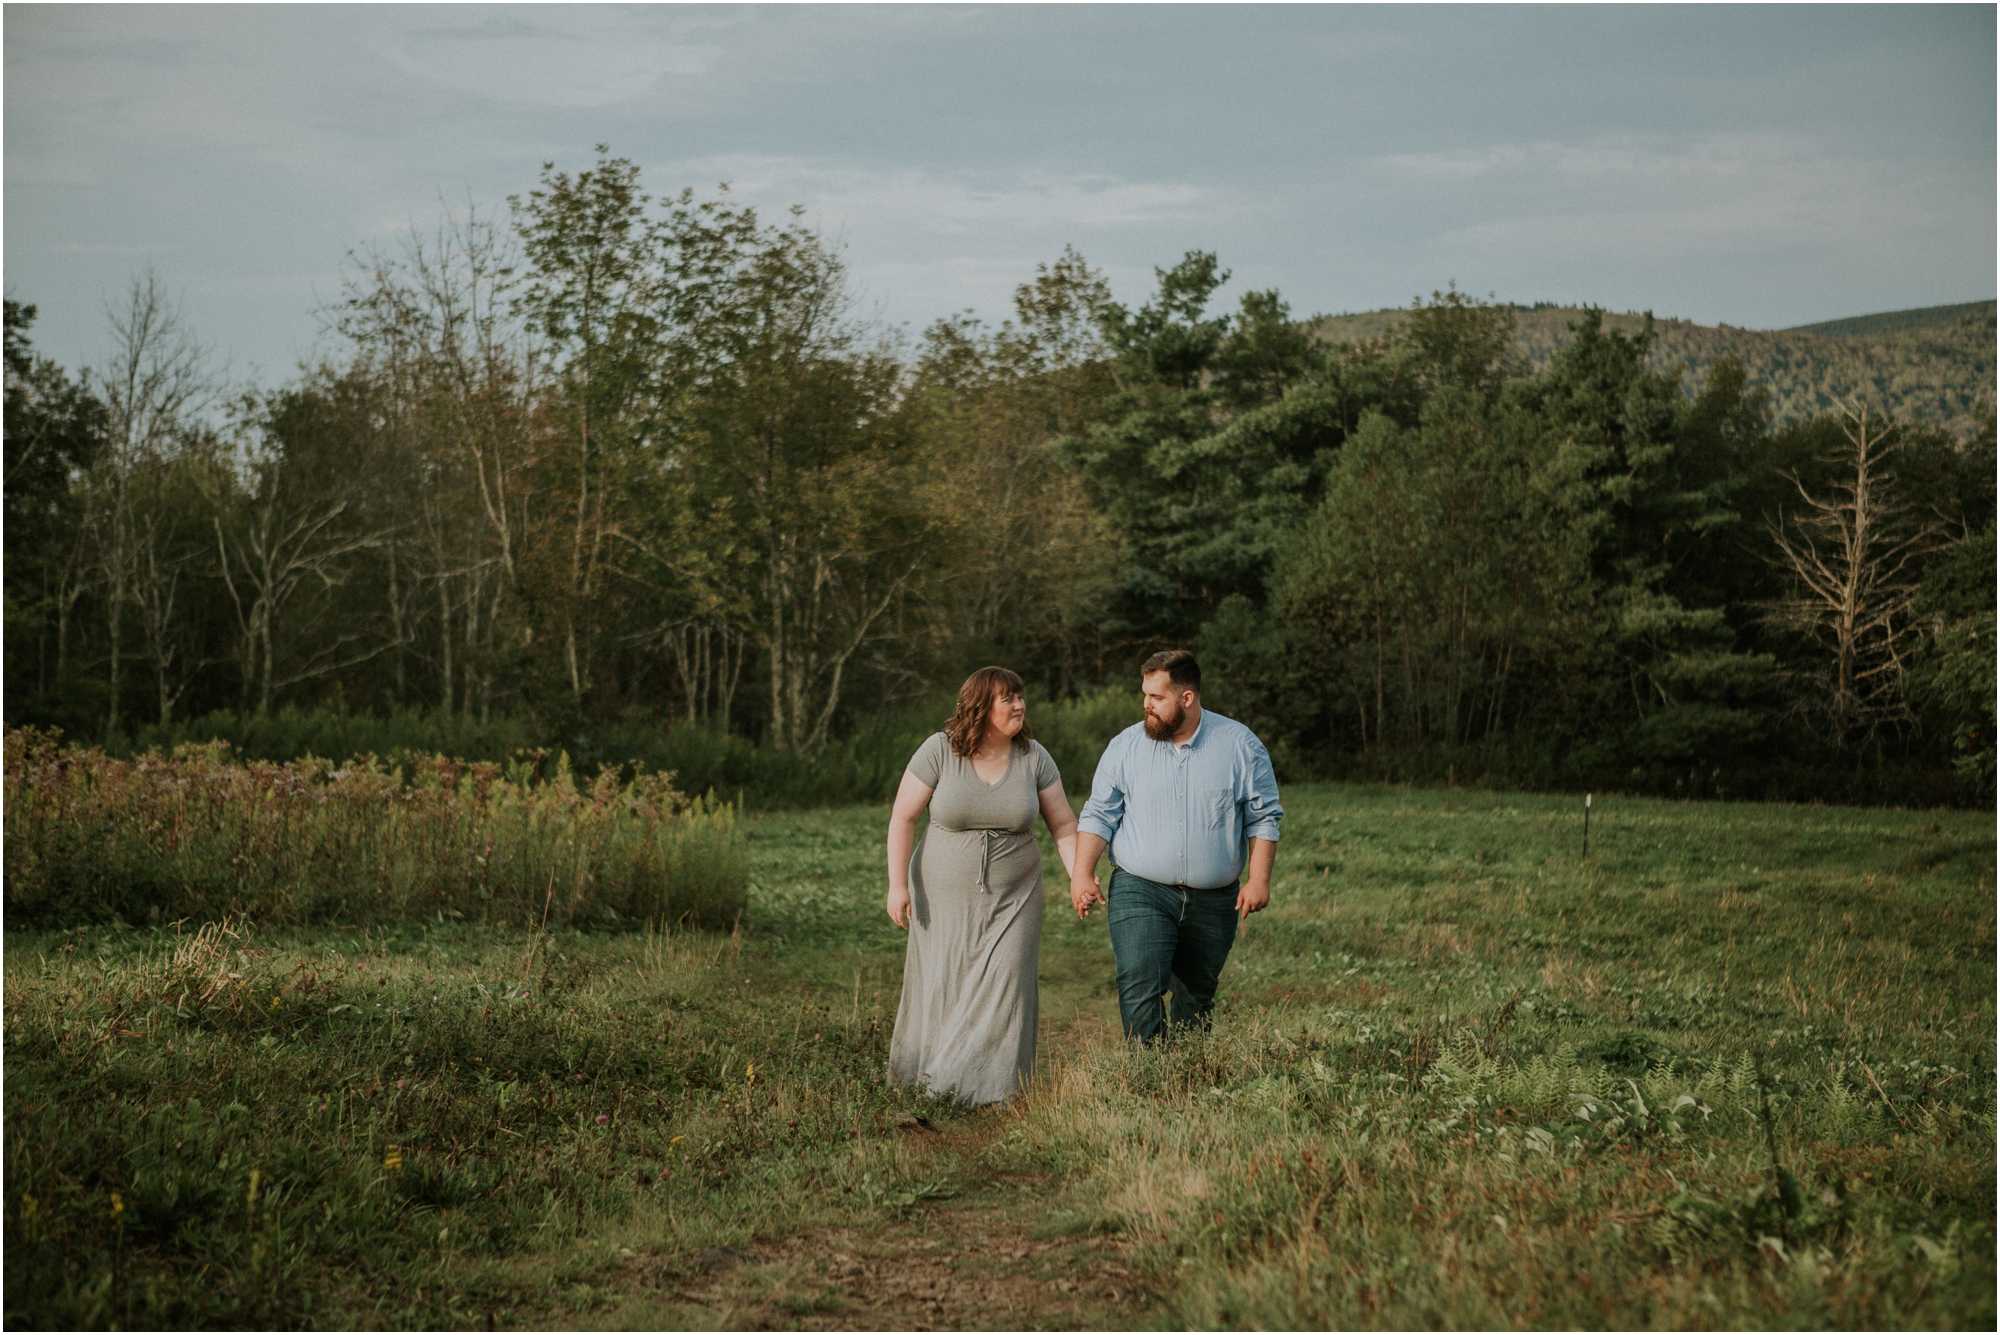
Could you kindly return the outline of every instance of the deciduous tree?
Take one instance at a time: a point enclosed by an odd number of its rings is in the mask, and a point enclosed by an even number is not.
[[[191,433],[203,429],[199,417],[214,400],[220,381],[177,306],[153,272],[133,278],[122,303],[107,307],[112,352],[98,376],[106,408],[106,444],[91,470],[89,511],[95,536],[95,555],[104,594],[109,686],[105,733],[110,737],[119,731],[124,666],[129,653],[125,634],[127,609],[169,602],[157,584],[178,579],[180,562],[157,549],[179,531],[170,516],[146,514],[145,505],[165,499],[163,491],[145,487],[146,476],[160,477]]]

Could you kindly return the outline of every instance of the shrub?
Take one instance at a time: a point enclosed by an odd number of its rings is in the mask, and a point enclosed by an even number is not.
[[[809,756],[793,755],[710,729],[687,725],[663,728],[637,712],[589,743],[580,759],[588,765],[637,764],[673,775],[677,786],[691,793],[711,792],[759,808],[801,808],[858,801],[890,801],[914,752],[949,717],[954,701],[942,698],[862,719],[854,733]],[[1109,689],[1075,699],[1029,703],[1031,730],[1058,763],[1068,794],[1079,797],[1087,794],[1097,761],[1111,736],[1141,719],[1142,707],[1136,691]]]
[[[564,756],[501,764],[412,757],[388,766],[366,757],[336,769],[328,760],[236,763],[226,743],[216,742],[122,760],[30,730],[10,730],[5,739],[6,906],[10,917],[54,923],[127,917],[214,919],[235,912],[271,925],[342,919],[472,918],[505,922],[678,922],[726,926],[746,907],[747,885],[734,807],[709,799],[683,797],[662,775],[605,773],[579,786]]]
[[[586,766],[640,768],[673,774],[676,786],[689,793],[709,793],[755,808],[799,808],[854,801],[884,801],[892,796],[913,751],[936,726],[929,710],[909,709],[868,718],[853,736],[832,742],[815,753],[801,755],[763,746],[713,728],[691,724],[662,726],[649,715],[636,710],[594,737],[579,740],[579,762]]]
[[[1143,719],[1143,703],[1136,689],[1106,688],[1074,699],[1035,703],[1029,711],[1035,736],[1049,751],[1063,775],[1066,792],[1076,798],[1087,796],[1098,760],[1113,736]]]
[[[666,724],[648,710],[632,709],[616,720],[559,741],[578,775],[664,773],[685,794],[708,794],[754,809],[795,809],[845,802],[890,800],[913,752],[951,714],[952,699],[941,698],[857,719],[853,732],[806,756],[785,752],[697,723]],[[109,751],[120,759],[223,741],[235,760],[285,762],[317,757],[377,756],[416,767],[435,754],[497,765],[537,745],[554,749],[553,740],[524,719],[499,716],[486,723],[406,709],[380,717],[328,708],[285,709],[260,718],[219,712],[163,728],[149,725]],[[1086,793],[1099,756],[1112,735],[1141,719],[1141,706],[1135,691],[1108,688],[1076,699],[1031,702],[1030,715],[1035,735],[1052,753],[1073,796]]]
[[[301,709],[289,706],[262,716],[219,711],[165,726],[154,724],[141,725],[127,743],[110,747],[113,754],[132,757],[152,750],[167,753],[184,744],[225,740],[240,759],[286,761],[311,756],[339,758],[369,754],[392,757],[402,754],[447,755],[470,761],[501,761],[546,741],[523,719],[503,715],[485,723],[435,711],[401,709],[379,716],[326,707]]]

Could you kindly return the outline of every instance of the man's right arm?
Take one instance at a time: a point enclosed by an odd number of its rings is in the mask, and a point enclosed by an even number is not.
[[[1119,739],[1115,737],[1100,759],[1093,778],[1090,796],[1080,813],[1070,892],[1072,903],[1081,918],[1087,917],[1091,905],[1106,903],[1095,874],[1097,862],[1116,834],[1124,813],[1125,802]]]
[[[1099,835],[1080,831],[1077,835],[1070,890],[1070,897],[1080,919],[1087,917],[1093,903],[1108,903],[1101,891],[1095,872],[1097,864],[1108,843]]]

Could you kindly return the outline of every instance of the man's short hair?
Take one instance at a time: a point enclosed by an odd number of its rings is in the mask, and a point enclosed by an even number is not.
[[[1142,665],[1142,678],[1155,672],[1167,672],[1171,684],[1199,695],[1201,691],[1201,670],[1194,654],[1187,649],[1170,649],[1153,654]]]

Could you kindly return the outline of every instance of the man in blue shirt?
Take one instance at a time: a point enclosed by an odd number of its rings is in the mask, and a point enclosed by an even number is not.
[[[1282,809],[1268,752],[1243,724],[1201,708],[1201,672],[1192,652],[1175,650],[1154,654],[1142,667],[1145,719],[1114,738],[1101,758],[1080,819],[1070,895],[1081,918],[1097,903],[1107,904],[1125,1036],[1150,1043],[1170,1020],[1175,1028],[1208,1022],[1221,969],[1233,944],[1239,918],[1267,907]],[[1114,865],[1108,901],[1099,891],[1094,869],[1107,845]],[[1165,1016],[1161,998],[1172,992],[1172,1017]]]

